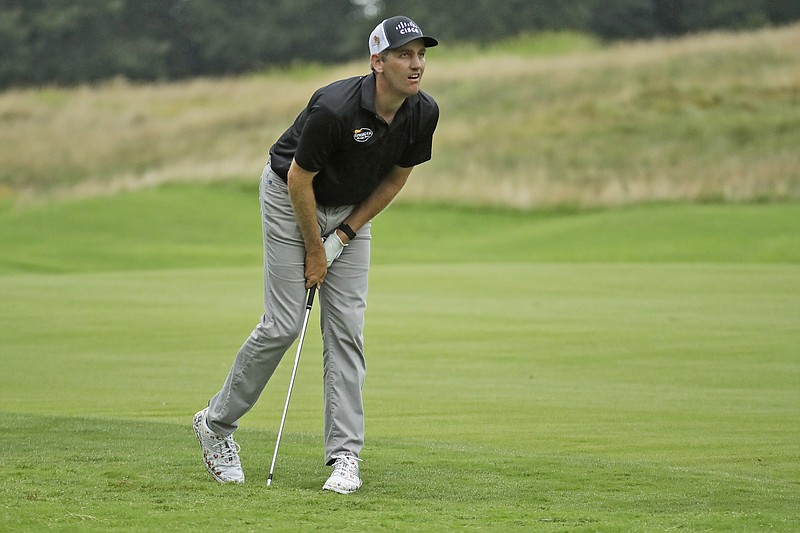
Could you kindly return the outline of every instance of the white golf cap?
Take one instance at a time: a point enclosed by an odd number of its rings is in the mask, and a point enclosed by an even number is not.
[[[423,34],[421,28],[412,20],[407,17],[401,16],[397,16],[386,19],[378,24],[371,34],[369,40],[370,55],[380,54],[382,51],[399,47],[415,39],[422,39],[426,47],[433,47],[438,45],[438,41],[434,38]]]

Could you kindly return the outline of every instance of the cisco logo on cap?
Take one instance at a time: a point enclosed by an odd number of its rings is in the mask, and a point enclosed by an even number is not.
[[[406,21],[402,21],[396,25],[395,30],[401,35],[412,34],[421,34],[421,32],[417,25],[411,21],[407,22]]]

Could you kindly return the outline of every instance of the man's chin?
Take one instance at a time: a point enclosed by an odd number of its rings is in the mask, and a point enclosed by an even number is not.
[[[412,96],[418,94],[418,93],[420,89],[420,85],[419,83],[415,83],[411,85],[405,91],[407,96]]]

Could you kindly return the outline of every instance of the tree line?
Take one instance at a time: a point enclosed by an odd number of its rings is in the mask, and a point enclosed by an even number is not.
[[[469,42],[483,44],[524,33],[562,29],[586,32],[605,40],[636,39],[678,35],[710,29],[748,29],[800,20],[800,2],[787,0],[348,0],[0,0],[0,88],[50,84],[70,85],[121,76],[142,81],[179,79],[195,76],[229,75],[300,62],[332,63],[366,56],[368,32],[383,18],[404,13],[417,21],[427,32],[448,43]]]

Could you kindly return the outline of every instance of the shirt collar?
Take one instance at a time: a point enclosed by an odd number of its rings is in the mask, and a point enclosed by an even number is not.
[[[361,107],[373,114],[377,115],[375,104],[376,90],[376,76],[374,72],[363,78],[361,86]],[[406,98],[403,104],[396,114],[395,119],[400,118],[405,118],[410,112],[412,106],[416,104],[420,96],[416,94]]]

